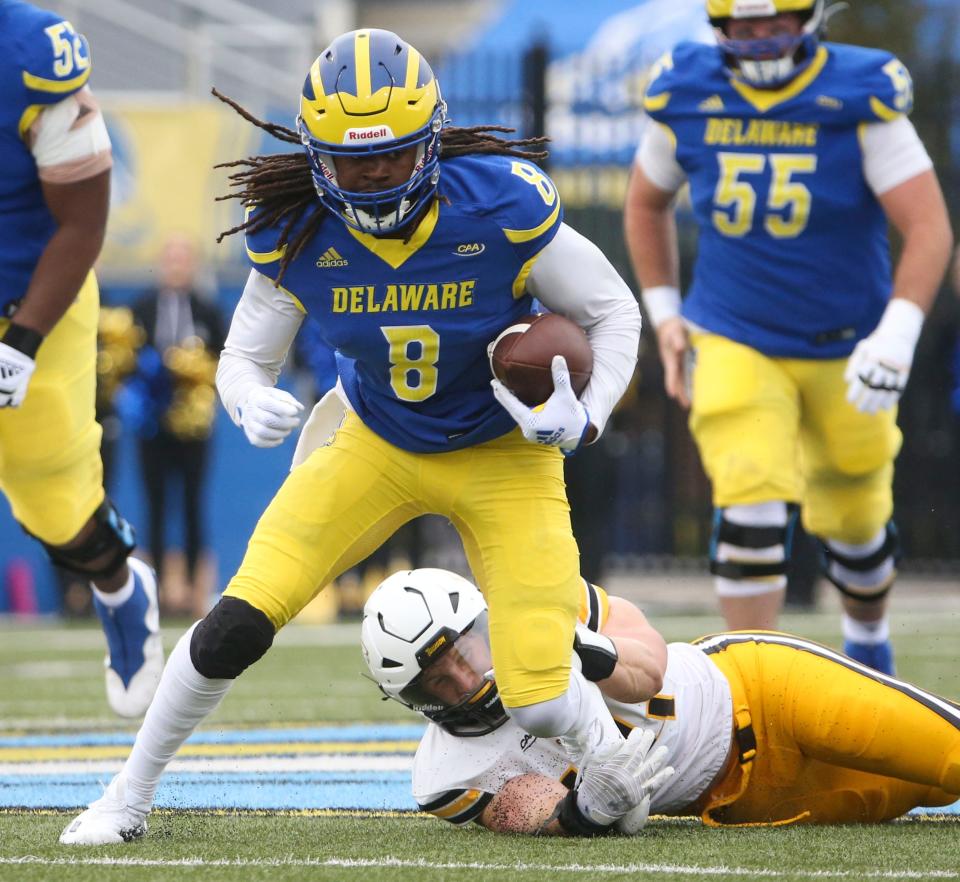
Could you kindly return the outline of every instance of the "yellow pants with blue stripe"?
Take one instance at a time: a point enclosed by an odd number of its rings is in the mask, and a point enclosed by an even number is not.
[[[425,513],[447,516],[460,534],[472,572],[488,603],[491,645],[498,684],[505,706],[523,706],[557,697],[568,688],[574,626],[583,589],[577,546],[572,533],[559,450],[528,443],[518,430],[487,443],[448,453],[414,454],[395,447],[368,429],[356,415],[350,412],[329,446],[319,448],[289,475],[257,524],[240,568],[224,593],[244,599],[265,613],[277,629],[290,620],[328,583],[371,553],[405,522]]]
[[[878,822],[898,817],[916,806],[946,806],[960,798],[960,706],[923,689],[877,672],[819,644],[777,632],[732,632],[696,641],[730,681],[736,722],[753,726],[757,753],[745,763],[737,763],[714,789],[703,818],[709,824],[843,823]]]
[[[802,503],[804,528],[811,534],[856,544],[872,539],[891,517],[893,463],[901,444],[895,409],[871,415],[861,413],[846,401],[845,359],[825,360],[773,358],[717,334],[695,333],[690,336],[695,358],[690,426],[712,485],[714,504],[718,507],[776,501]]]
[[[9,500],[15,519],[31,533],[50,545],[63,545],[73,539],[104,499],[102,463],[100,457],[101,428],[95,419],[96,366],[99,293],[95,277],[91,271],[74,302],[41,345],[24,402],[19,408],[0,409],[0,489]],[[7,320],[0,320],[0,334],[6,330]]]

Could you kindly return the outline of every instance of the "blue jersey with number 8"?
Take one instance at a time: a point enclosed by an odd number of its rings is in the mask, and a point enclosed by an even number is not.
[[[835,358],[846,356],[877,325],[892,288],[885,213],[864,178],[860,135],[863,124],[894,119],[912,109],[912,87],[908,72],[894,56],[879,50],[822,43],[810,65],[780,90],[757,90],[731,77],[716,47],[685,42],[657,64],[644,101],[650,117],[669,128],[676,140],[676,158],[689,179],[691,202],[700,232],[693,283],[683,305],[684,315],[696,325],[751,346],[774,357]]]
[[[538,254],[557,232],[562,220],[561,204],[554,183],[532,162],[504,156],[476,155],[443,160],[437,198],[407,240],[374,236],[353,230],[329,214],[288,268],[281,285],[304,308],[308,320],[317,323],[322,340],[337,351],[339,373],[351,405],[371,429],[400,448],[418,452],[441,452],[488,441],[515,428],[513,421],[492,396],[486,345],[511,321],[531,311],[531,299],[524,284]],[[256,270],[276,280],[282,253],[277,247],[279,227],[273,226],[246,236],[247,255]]]

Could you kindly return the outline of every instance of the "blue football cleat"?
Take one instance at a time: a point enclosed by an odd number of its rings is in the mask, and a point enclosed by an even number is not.
[[[159,630],[159,611],[156,576],[152,568],[141,560],[131,557],[127,562],[134,579],[133,595],[119,607],[107,607],[94,596],[94,605],[107,638],[108,652],[105,662],[107,699],[114,712],[123,717],[137,717],[143,715],[149,706],[160,679],[164,663],[161,636]]]
[[[895,675],[894,656],[892,646],[889,640],[879,643],[871,644],[846,640],[843,647],[844,653],[849,657],[882,673],[890,675]]]

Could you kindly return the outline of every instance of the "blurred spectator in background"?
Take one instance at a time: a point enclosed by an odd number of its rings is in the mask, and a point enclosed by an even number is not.
[[[204,545],[202,493],[208,458],[208,450],[216,409],[215,376],[217,360],[224,341],[224,322],[215,304],[198,290],[198,254],[194,242],[185,236],[175,233],[164,242],[157,270],[160,284],[137,301],[133,309],[135,323],[142,330],[143,344],[137,360],[137,369],[117,401],[123,418],[140,437],[140,462],[149,515],[149,549],[160,580],[162,605],[172,612],[203,616],[206,610],[208,592],[199,577],[198,566]],[[175,478],[182,484],[185,570],[183,581],[173,579],[168,567],[166,525],[168,492]]]
[[[903,63],[886,51],[821,42],[826,23],[823,0],[750,2],[706,0],[719,45],[681,43],[656,66],[643,104],[651,117],[630,179],[625,232],[646,308],[657,334],[667,393],[691,411],[690,426],[713,486],[715,513],[710,565],[729,629],[774,629],[783,603],[794,513],[801,506],[804,527],[822,544],[824,573],[842,594],[844,650],[850,657],[889,674],[894,667],[886,607],[899,556],[892,492],[893,462],[901,446],[896,407],[909,375],[920,330],[943,278],[952,245],[950,223],[931,160],[907,117],[913,106],[912,80]],[[693,283],[681,310],[673,198],[686,180],[700,235]],[[887,237],[889,223],[904,241],[896,271],[892,274]]]

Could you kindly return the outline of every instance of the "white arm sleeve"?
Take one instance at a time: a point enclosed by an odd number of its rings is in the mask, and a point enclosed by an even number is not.
[[[216,383],[219,394],[225,408],[236,425],[240,425],[237,409],[244,401],[252,386],[274,386],[281,371],[288,351],[303,321],[304,314],[292,298],[281,290],[274,287],[272,281],[252,269],[234,314],[217,369]]]
[[[85,87],[78,92],[57,103],[44,108],[28,131],[27,139],[38,167],[39,178],[50,183],[70,183],[94,176],[110,168],[112,164],[110,140],[102,114],[89,88]]]
[[[541,252],[527,280],[527,289],[550,310],[570,318],[585,330],[593,352],[594,360],[592,377],[580,398],[600,436],[613,409],[626,389],[636,366],[641,327],[641,317],[638,304],[632,292],[597,246],[564,223],[555,236]]]
[[[649,181],[666,192],[673,193],[680,189],[686,179],[686,174],[676,159],[675,141],[671,132],[668,128],[651,120],[647,125],[635,156],[635,164],[639,166]]]
[[[893,121],[864,124],[861,134],[861,144],[863,156],[863,172],[868,185],[874,194],[879,196],[912,178],[932,168],[933,164],[912,123],[905,117],[899,117]]]

